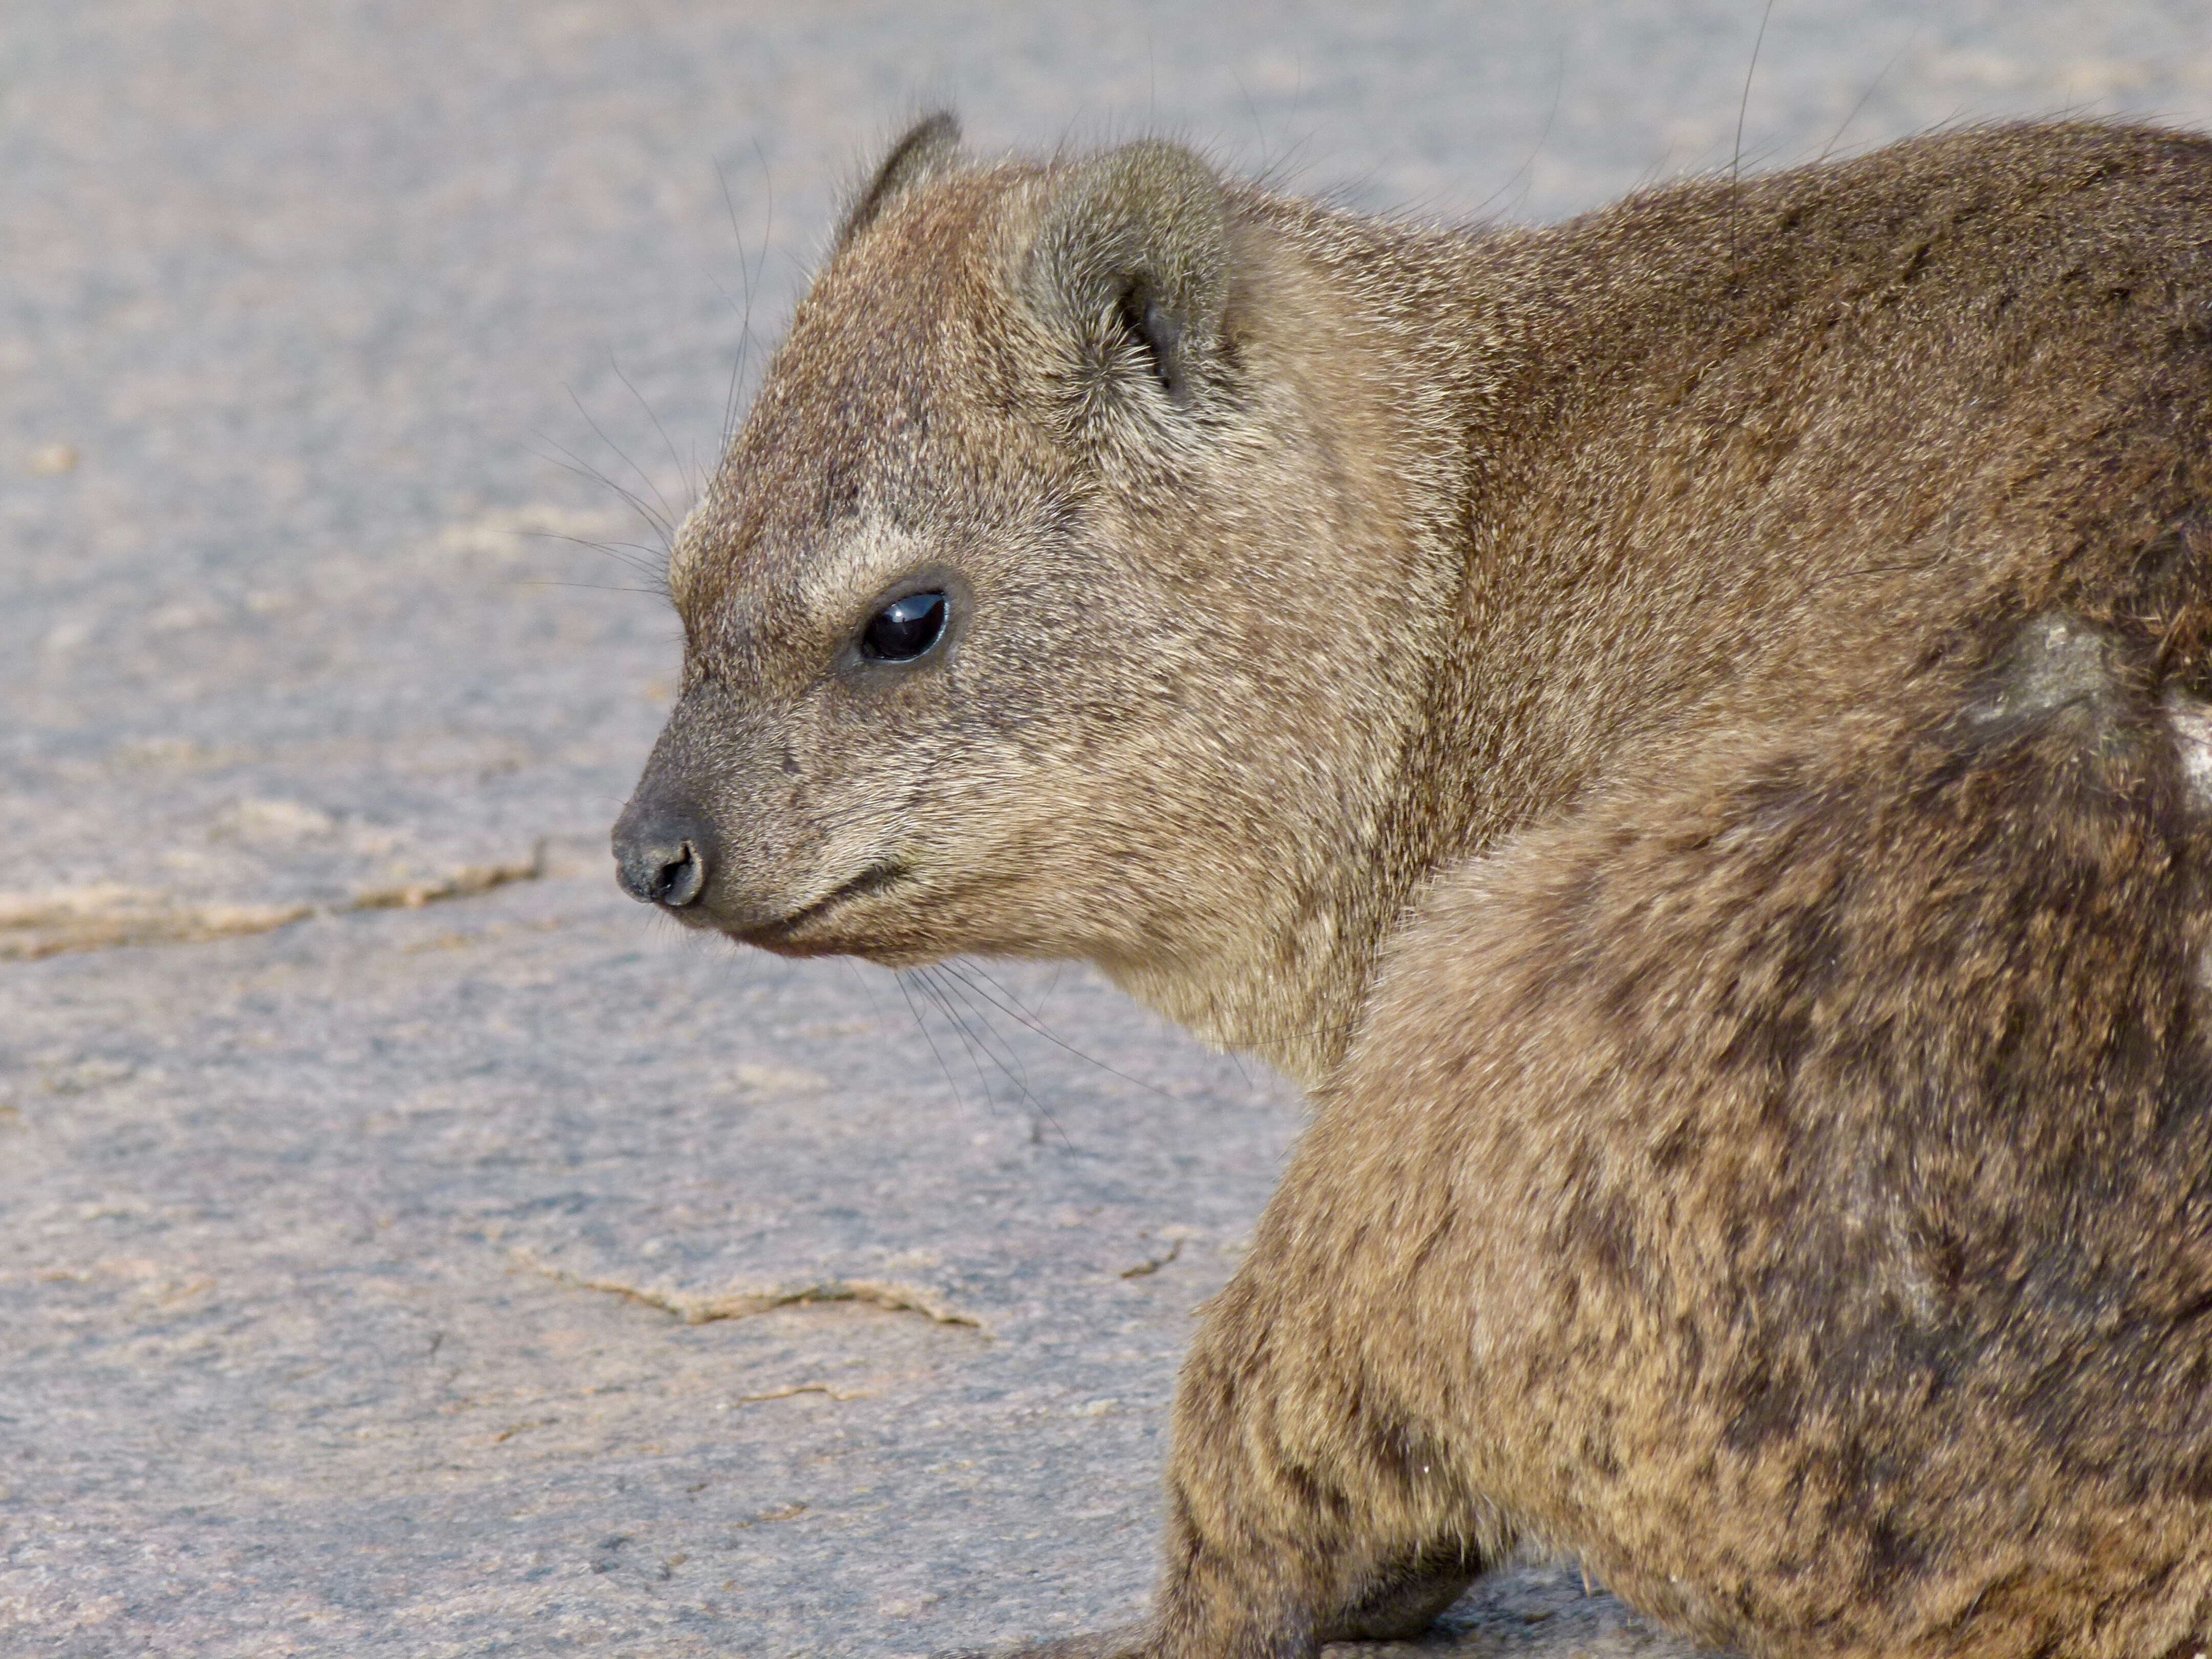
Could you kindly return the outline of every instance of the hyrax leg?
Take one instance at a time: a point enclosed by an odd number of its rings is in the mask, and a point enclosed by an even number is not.
[[[1337,1232],[1306,1203],[1273,1205],[1237,1278],[1212,1306],[1181,1379],[1168,1483],[1170,1510],[1152,1651],[1163,1659],[1282,1659],[1314,1653],[1323,1641],[1406,1638],[1425,1632],[1507,1543],[1507,1530],[1494,1510],[1469,1493],[1416,1401],[1401,1395],[1371,1347],[1401,1335],[1368,1297],[1389,1298],[1389,1285],[1345,1284],[1360,1273],[1358,1240]],[[1287,1188],[1310,1200],[1312,1186],[1292,1182]]]
[[[1495,1510],[1469,1497],[1431,1432],[1371,1366],[1368,1341],[1396,1335],[1362,1296],[1336,1295],[1332,1276],[1349,1265],[1358,1243],[1306,1226],[1316,1217],[1277,1196],[1237,1276],[1212,1304],[1179,1380],[1168,1482],[1169,1514],[1154,1614],[1142,1627],[1021,1649],[1014,1659],[1310,1659],[1325,1642],[1403,1639],[1423,1633],[1510,1542]],[[1311,1182],[1285,1184],[1309,1197]]]
[[[1277,1195],[1236,1279],[1212,1304],[1179,1380],[1168,1481],[1169,1516],[1154,1615],[1140,1627],[1024,1648],[1007,1659],[1312,1659],[1324,1642],[1401,1639],[1420,1635],[1510,1544],[1509,1529],[1493,1508],[1471,1497],[1434,1435],[1372,1363],[1371,1342],[1394,1342],[1401,1334],[1361,1295],[1342,1295],[1333,1276],[1352,1266],[1359,1243],[1308,1225],[1320,1218]],[[1285,1188],[1310,1199],[1314,1182],[1291,1182]]]

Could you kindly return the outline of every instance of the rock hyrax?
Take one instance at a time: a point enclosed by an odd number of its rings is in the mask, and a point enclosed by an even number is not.
[[[1221,179],[1189,150],[1157,141],[1042,162],[969,163],[943,117],[904,138],[856,203],[668,573],[687,637],[681,696],[615,838],[625,885],[684,920],[777,951],[921,963],[952,952],[1080,957],[1214,1042],[1258,1052],[1311,1090],[1318,1115],[1182,1375],[1158,1610],[1144,1627],[1053,1650],[1202,1659],[1310,1655],[1324,1638],[1415,1631],[1517,1540],[1574,1552],[1630,1603],[1677,1629],[1760,1655],[2192,1656],[2212,1638],[2212,142],[2179,132],[2083,124],[1960,131],[1755,180],[1678,184],[1546,230],[1436,228],[1365,218]]]

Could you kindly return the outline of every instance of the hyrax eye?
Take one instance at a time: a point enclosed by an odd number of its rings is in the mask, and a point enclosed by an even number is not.
[[[909,594],[882,608],[862,630],[860,644],[861,654],[869,659],[890,662],[908,662],[926,654],[942,636],[949,612],[946,593],[936,591]]]

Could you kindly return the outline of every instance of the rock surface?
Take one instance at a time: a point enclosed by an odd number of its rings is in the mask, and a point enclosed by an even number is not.
[[[1785,4],[1761,28],[1758,4],[1534,6],[770,5],[730,0],[532,6],[18,0],[0,50],[0,1648],[13,1655],[908,1654],[1127,1618],[1147,1586],[1164,1413],[1193,1306],[1230,1272],[1299,1121],[1287,1088],[1188,1042],[1075,968],[954,965],[902,980],[841,963],[796,966],[682,939],[613,891],[601,838],[662,716],[677,659],[653,563],[819,243],[842,179],[916,104],[951,97],[984,149],[1160,127],[1215,144],[1226,161],[1379,209],[1550,218],[1689,167],[1770,164],[1952,120],[2069,107],[2212,121],[2212,38],[2199,5]],[[1428,1653],[1687,1654],[1560,1565],[1499,1575],[1462,1603]]]

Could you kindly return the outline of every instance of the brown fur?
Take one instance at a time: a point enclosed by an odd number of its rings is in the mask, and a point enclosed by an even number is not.
[[[942,126],[915,136],[864,193],[670,572],[688,637],[684,696],[617,838],[628,864],[677,823],[706,884],[676,915],[775,949],[917,963],[957,951],[1083,957],[1212,1040],[1257,1050],[1315,1090],[1320,1112],[1183,1372],[1158,1613],[1142,1631],[1051,1650],[1186,1658],[1310,1655],[1324,1637],[1413,1631],[1516,1539],[1579,1553],[1626,1599],[1680,1629],[1759,1654],[2189,1656],[2212,1642],[2212,144],[2178,133],[2081,125],[1957,132],[1756,181],[1680,185],[1541,232],[1423,231],[1218,183],[1188,153],[1156,143],[1049,165],[961,166]],[[945,642],[911,666],[860,661],[848,644],[885,597],[924,585],[951,595]]]

